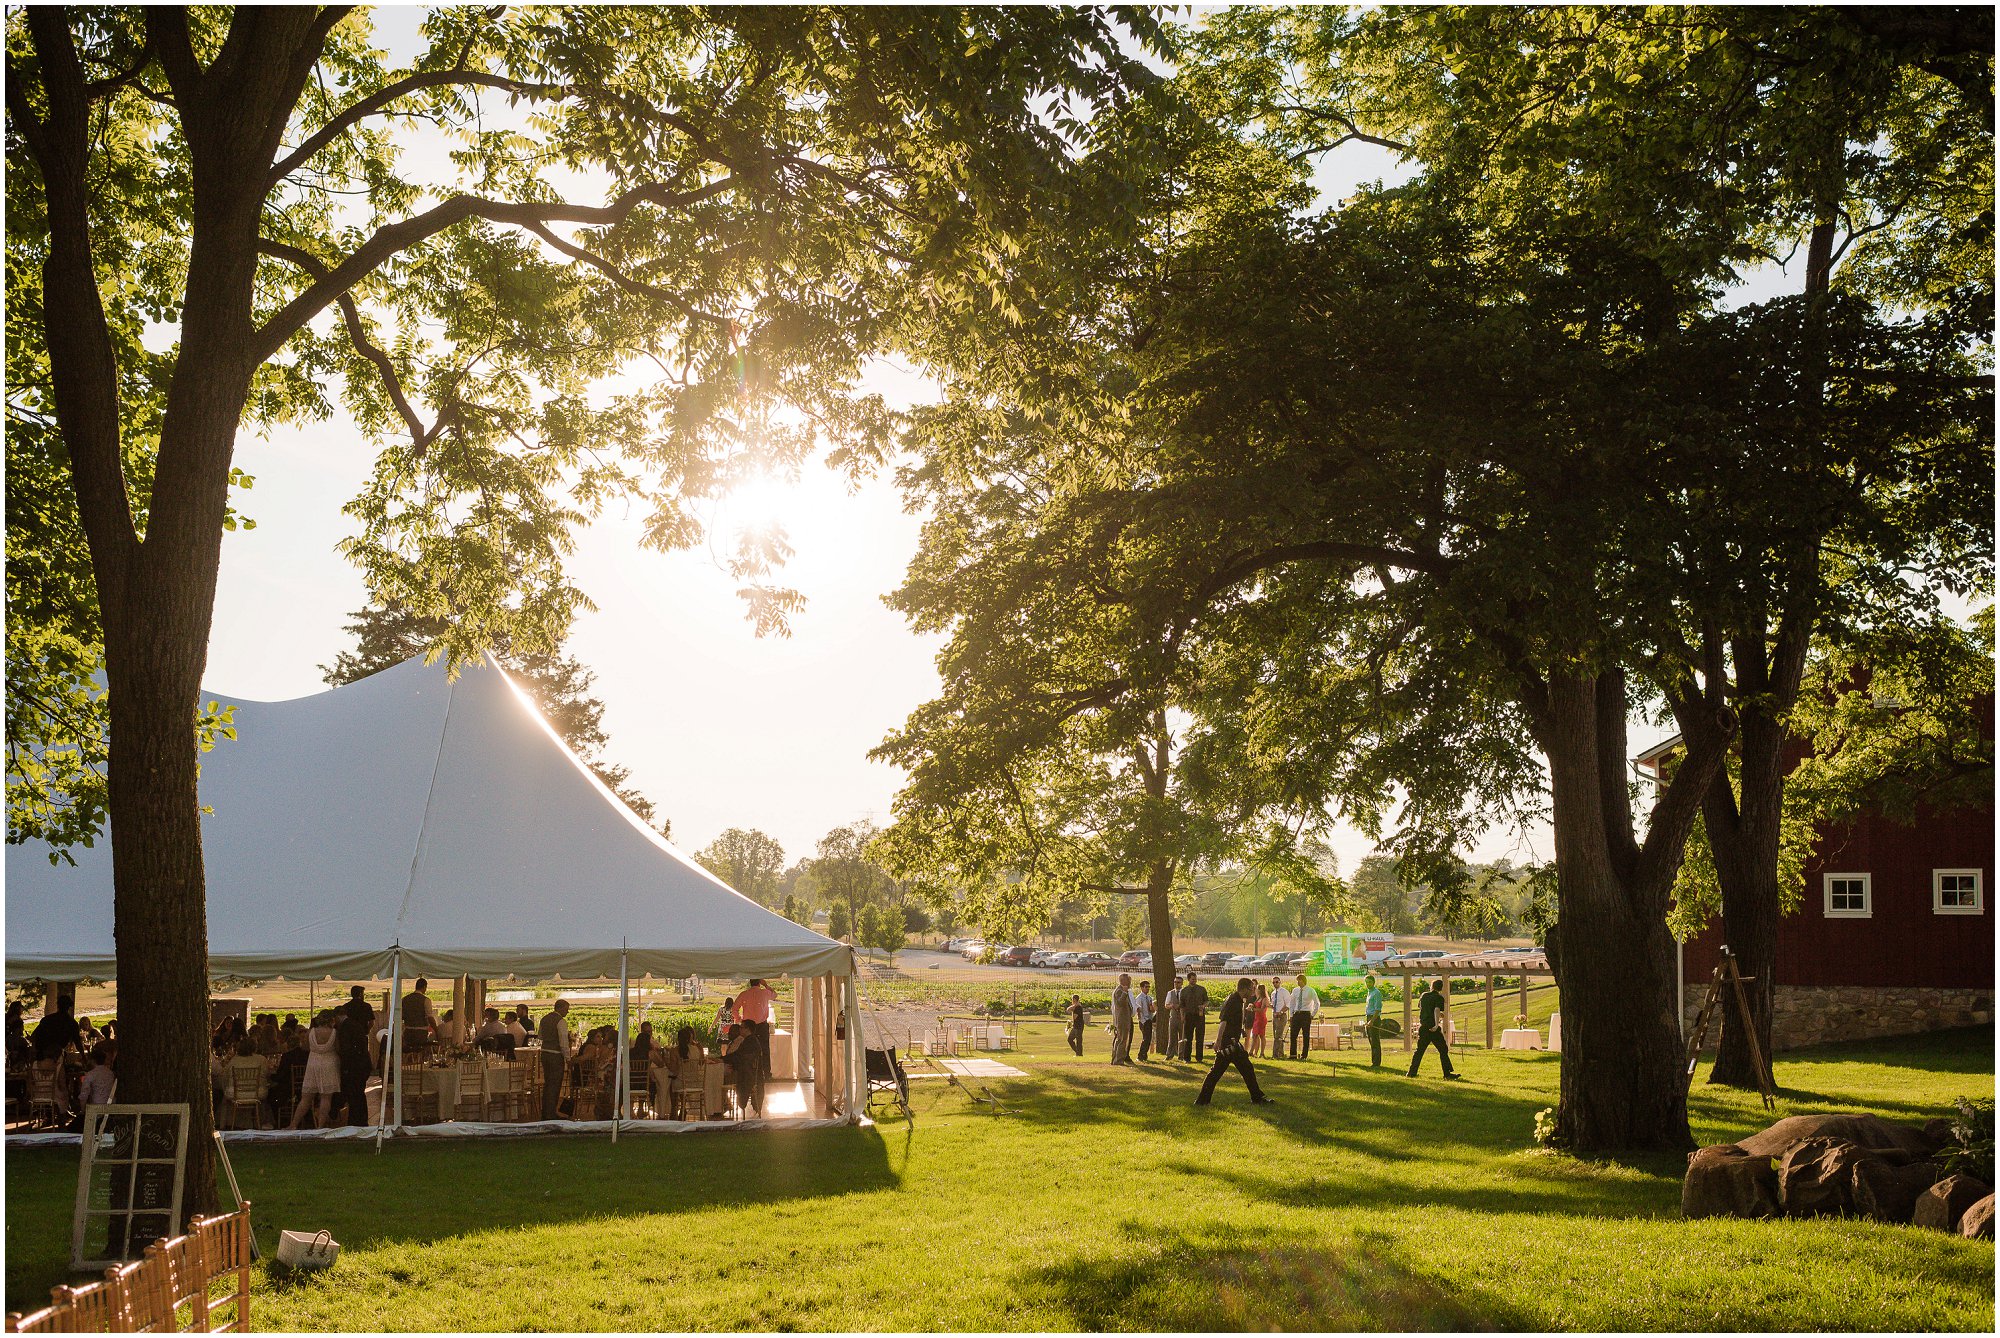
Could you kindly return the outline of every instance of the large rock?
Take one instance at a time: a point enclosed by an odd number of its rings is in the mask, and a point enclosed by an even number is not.
[[[1783,1153],[1778,1172],[1780,1199],[1785,1215],[1796,1218],[1832,1214],[1844,1214],[1853,1212],[1853,1165],[1866,1151],[1853,1143],[1832,1137],[1815,1137],[1792,1143]]]
[[[1958,1230],[1963,1237],[1990,1239],[1994,1238],[1994,1196],[1990,1193],[1970,1206],[1960,1220]]]
[[[1901,1151],[1919,1159],[1933,1156],[1948,1136],[1949,1122],[1935,1121],[1940,1130],[1903,1124],[1864,1114],[1816,1114],[1795,1116],[1779,1120],[1765,1130],[1739,1141],[1737,1145],[1750,1155],[1781,1159],[1794,1144],[1818,1138],[1836,1139],[1875,1151]]]
[[[1935,1165],[1899,1148],[1873,1149],[1837,1137],[1814,1137],[1792,1145],[1782,1157],[1778,1171],[1780,1200],[1787,1217],[1858,1214],[1888,1221],[1909,1222],[1917,1197],[1939,1178]]]
[[[1934,1162],[1920,1160],[1898,1166],[1881,1154],[1860,1157],[1852,1167],[1853,1203],[1857,1214],[1880,1221],[1901,1224],[1911,1223],[1918,1201],[1935,1184],[1942,1172]]]
[[[1992,1188],[1968,1175],[1954,1174],[1939,1181],[1923,1193],[1918,1199],[1911,1219],[1915,1225],[1954,1233],[1967,1211],[1983,1197],[1991,1198]]]
[[[1683,1187],[1683,1213],[1686,1218],[1725,1216],[1748,1218],[1773,1218],[1781,1215],[1778,1174],[1769,1157],[1751,1156],[1734,1144],[1707,1146],[1690,1155]]]

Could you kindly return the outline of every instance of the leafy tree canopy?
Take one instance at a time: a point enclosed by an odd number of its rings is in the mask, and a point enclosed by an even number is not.
[[[759,830],[732,827],[725,830],[695,856],[696,860],[737,891],[765,905],[775,904],[778,896],[780,871],[784,868],[784,851],[776,840]],[[796,906],[796,898],[786,899]]]

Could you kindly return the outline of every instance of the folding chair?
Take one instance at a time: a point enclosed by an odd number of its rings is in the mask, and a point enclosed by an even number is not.
[[[894,1046],[883,1049],[869,1048],[865,1049],[867,1093],[864,1109],[871,1112],[878,1097],[900,1111],[903,1118],[914,1121],[908,1098],[908,1081]]]
[[[228,1113],[230,1127],[237,1127],[236,1116],[247,1108],[250,1114],[250,1128],[260,1127],[263,1116],[266,1075],[264,1062],[257,1057],[238,1056],[229,1063],[225,1093],[225,1107]]]
[[[458,1088],[452,1116],[454,1120],[465,1119],[469,1110],[471,1119],[480,1120],[485,1119],[488,1100],[490,1071],[482,1060],[476,1058],[460,1062],[455,1066]]]
[[[401,1067],[402,1117],[404,1124],[427,1124],[441,1122],[443,1118],[439,1086],[435,1080],[427,1081],[426,1074],[431,1071],[417,1065],[405,1065]],[[394,1092],[387,1092],[384,1098],[390,1100],[393,1110]]]
[[[33,1064],[28,1073],[28,1100],[31,1120],[38,1125],[60,1126],[65,1119],[60,1090],[62,1079],[59,1061],[44,1061]]]

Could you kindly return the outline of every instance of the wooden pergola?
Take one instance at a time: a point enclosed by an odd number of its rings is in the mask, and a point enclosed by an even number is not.
[[[1529,951],[1468,953],[1396,963],[1376,970],[1393,969],[1401,975],[1404,986],[1402,1044],[1405,1051],[1412,1050],[1414,1043],[1412,979],[1442,975],[1446,981],[1446,1009],[1449,1016],[1453,975],[1470,974],[1484,977],[1486,1049],[1495,1047],[1495,1015],[1496,977],[1518,975],[1520,1011],[1526,1014],[1530,976],[1554,977],[1543,950]]]

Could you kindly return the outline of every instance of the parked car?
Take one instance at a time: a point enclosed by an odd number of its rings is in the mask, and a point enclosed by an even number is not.
[[[1384,959],[1383,965],[1389,965],[1441,958],[1453,955],[1442,950],[1415,950],[1391,955]]]
[[[1022,945],[1008,947],[996,955],[995,959],[998,964],[1007,966],[1022,967],[1030,965],[1035,951],[1032,946]]]
[[[1126,969],[1149,970],[1151,966],[1151,953],[1147,950],[1132,950],[1121,955],[1118,959],[1118,965],[1122,968]]]
[[[961,947],[960,954],[966,961],[975,961],[988,946],[981,940],[970,940]]]
[[[1071,966],[1086,969],[1114,969],[1119,965],[1118,961],[1107,953],[1096,951],[1077,953]]]
[[[1191,968],[1197,968],[1203,965],[1203,959],[1199,954],[1179,954],[1174,961],[1175,970],[1184,971]]]
[[[1048,968],[1063,969],[1070,967],[1078,954],[1072,951],[1054,951],[1047,954],[1044,964]]]
[[[1223,969],[1235,954],[1225,950],[1209,952],[1201,956],[1202,965],[1210,971]]]
[[[1286,962],[1286,969],[1294,973],[1309,971],[1316,966],[1319,954],[1312,952],[1307,952],[1291,955]]]
[[[1034,967],[1046,967],[1052,964],[1052,959],[1060,954],[1055,950],[1045,948],[1034,951],[1029,964]]]
[[[1221,969],[1229,974],[1247,974],[1257,969],[1258,958],[1246,954],[1230,957],[1224,962]]]
[[[1274,951],[1252,958],[1249,963],[1249,969],[1255,972],[1261,972],[1284,969],[1289,965],[1294,954],[1282,951]]]

